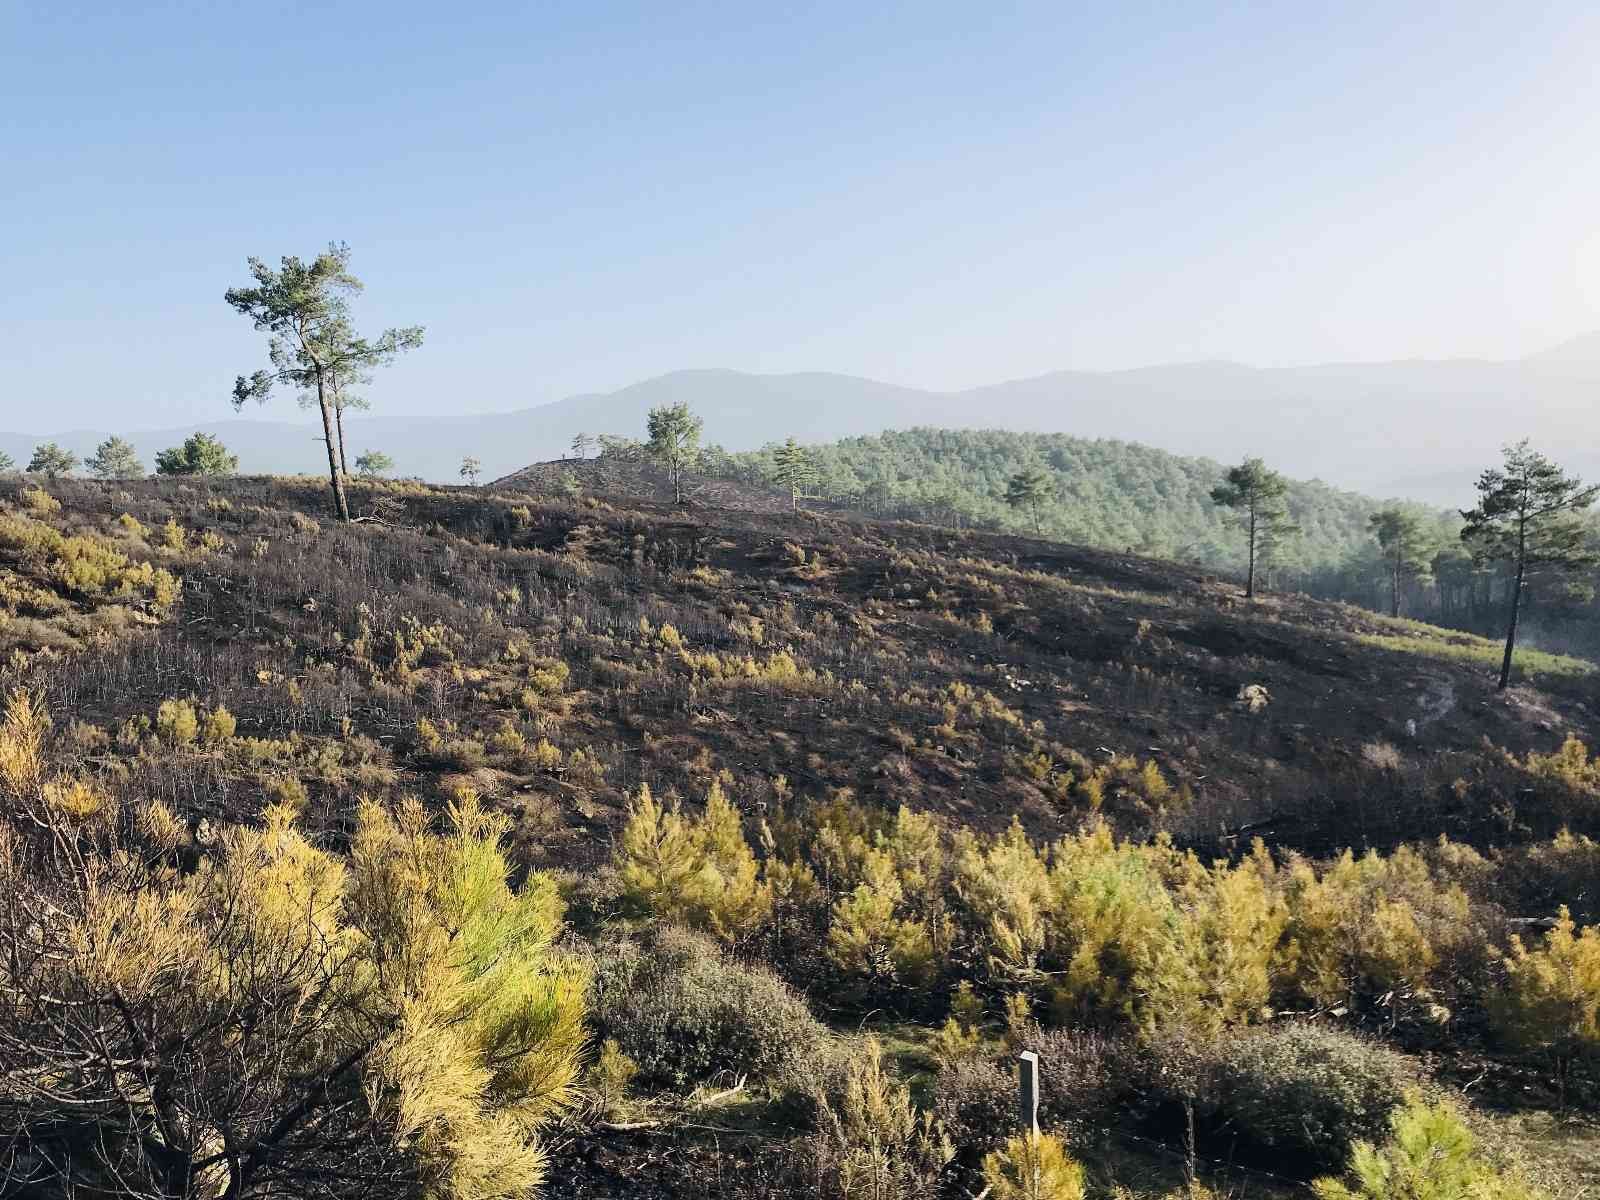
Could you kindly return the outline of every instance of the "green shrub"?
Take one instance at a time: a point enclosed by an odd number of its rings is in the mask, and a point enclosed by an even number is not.
[[[593,987],[593,1015],[599,1037],[615,1039],[621,1051],[638,1065],[640,1082],[679,1089],[708,1081],[721,1074],[778,1090],[788,1085],[791,1073],[821,1053],[827,1035],[799,997],[770,972],[727,958],[709,938],[681,929],[664,927],[600,948]]]
[[[1238,1033],[1220,1043],[1214,1067],[1214,1091],[1201,1105],[1249,1143],[1319,1165],[1342,1164],[1356,1141],[1383,1136],[1392,1112],[1403,1102],[1407,1080],[1403,1059],[1365,1039],[1327,1026],[1295,1022]]]

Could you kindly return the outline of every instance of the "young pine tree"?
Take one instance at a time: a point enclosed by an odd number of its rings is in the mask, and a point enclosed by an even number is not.
[[[697,820],[686,816],[675,806],[668,808],[656,801],[647,786],[642,784],[633,802],[617,848],[617,864],[626,900],[636,909],[694,928],[710,932],[729,944],[739,941],[764,921],[772,907],[771,889],[760,879],[760,866],[743,833],[739,814],[719,784],[712,784],[703,816]]]
[[[684,402],[651,409],[647,416],[648,452],[667,472],[674,494],[675,503],[682,504],[685,498],[684,475],[698,458],[703,422]]]
[[[1567,908],[1562,906],[1557,925],[1546,933],[1543,945],[1530,949],[1515,935],[1503,962],[1505,977],[1499,988],[1490,995],[1488,1007],[1493,1025],[1500,1036],[1517,1050],[1547,1054],[1553,1063],[1563,1102],[1573,1063],[1600,1060],[1600,929],[1589,925],[1578,931]]]
[[[573,1092],[583,1045],[584,969],[556,947],[563,911],[553,880],[537,874],[516,890],[501,845],[509,824],[462,792],[437,832],[419,802],[359,806],[348,857],[320,848],[298,831],[287,808],[269,807],[259,825],[226,829],[209,847],[203,869],[184,871],[188,828],[159,802],[120,806],[84,781],[55,775],[45,757],[49,723],[30,696],[11,698],[0,740],[0,1140],[28,1148],[42,1189],[52,1194],[108,1193],[144,1200],[315,1194],[340,1200],[449,1196],[461,1200],[503,1200],[534,1195],[546,1169],[540,1132]]]
[[[1584,485],[1524,441],[1505,447],[1503,466],[1483,471],[1477,483],[1479,499],[1475,508],[1461,512],[1466,523],[1460,535],[1480,558],[1506,563],[1513,575],[1509,593],[1505,647],[1498,685],[1503,691],[1509,684],[1524,589],[1529,577],[1541,572],[1564,573],[1595,564],[1600,558],[1588,544],[1588,534],[1578,516],[1600,496],[1600,485]]]
[[[1382,1147],[1360,1141],[1352,1152],[1347,1179],[1324,1178],[1316,1180],[1312,1189],[1319,1200],[1550,1200],[1543,1193],[1512,1172],[1498,1170],[1480,1154],[1474,1137],[1457,1114],[1444,1105],[1428,1105],[1415,1096],[1391,1118],[1392,1135]]]
[[[995,1200],[1083,1200],[1085,1194],[1084,1169],[1070,1157],[1061,1141],[1052,1135],[1026,1131],[1007,1142],[1003,1149],[991,1152],[984,1158],[982,1170],[988,1193]]]
[[[1041,533],[1041,509],[1054,496],[1055,486],[1049,472],[1038,466],[1031,466],[1009,477],[1003,499],[1013,509],[1026,510],[1030,515],[1036,536]]]
[[[142,478],[146,472],[133,445],[121,437],[113,436],[99,444],[94,454],[87,459],[85,464],[94,476],[101,479]]]

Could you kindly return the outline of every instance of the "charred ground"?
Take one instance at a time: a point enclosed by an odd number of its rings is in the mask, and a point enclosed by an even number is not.
[[[1569,733],[1591,741],[1595,684],[1584,663],[1536,656],[1512,692],[1494,692],[1493,647],[1471,637],[1290,596],[1244,603],[1235,584],[1169,563],[1012,537],[822,515],[666,505],[602,493],[581,498],[384,485],[354,488],[364,520],[346,528],[323,519],[323,497],[312,482],[231,480],[189,485],[56,483],[63,511],[38,519],[64,529],[103,529],[135,559],[153,559],[184,580],[172,618],[87,656],[31,656],[23,670],[78,720],[114,727],[177,696],[228,708],[244,735],[339,743],[362,737],[385,770],[370,785],[436,791],[461,773],[529,819],[526,852],[536,863],[578,866],[600,852],[637,783],[694,797],[723,770],[744,806],[758,811],[779,775],[800,791],[849,791],[869,805],[917,804],[987,830],[1019,817],[1040,836],[1086,815],[1063,780],[1116,755],[1156,763],[1174,786],[1166,803],[1113,792],[1104,808],[1127,834],[1164,832],[1209,851],[1243,829],[1301,849],[1378,845],[1444,833],[1481,844],[1549,834],[1574,814],[1519,800],[1505,757],[1557,750]],[[0,635],[22,652],[96,641],[82,614],[102,602],[60,589],[61,614],[25,603]],[[196,766],[189,805],[221,817],[256,804],[251,782],[210,763]],[[535,771],[492,743],[506,726],[562,752],[562,765]],[[303,780],[336,820],[342,779],[311,775]],[[162,544],[167,521],[186,532],[182,548]],[[126,512],[149,532],[142,538],[117,522]]]

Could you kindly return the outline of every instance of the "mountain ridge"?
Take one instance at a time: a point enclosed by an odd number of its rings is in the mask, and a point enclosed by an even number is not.
[[[1132,442],[1179,455],[1229,461],[1258,453],[1287,474],[1373,494],[1398,494],[1435,504],[1465,504],[1474,478],[1504,442],[1528,435],[1551,451],[1578,452],[1569,466],[1587,475],[1600,474],[1600,430],[1593,396],[1600,377],[1600,334],[1584,336],[1520,360],[1424,359],[1262,368],[1218,359],[1099,372],[1069,369],[950,391],[924,389],[826,370],[761,375],[720,367],[684,368],[606,392],[591,392],[507,412],[429,416],[349,414],[346,445],[354,455],[373,447],[392,455],[401,474],[453,480],[464,455],[477,457],[490,478],[564,453],[576,433],[642,436],[646,411],[660,404],[689,403],[705,419],[705,440],[739,452],[790,436],[811,444],[916,427],[1055,433]],[[137,432],[85,429],[40,436],[0,433],[0,449],[24,464],[34,445],[52,439],[83,456],[113,431],[130,439],[148,465],[155,452],[199,429],[227,441],[248,473],[320,472],[320,430],[313,424],[221,418],[198,425]],[[1338,439],[1317,435],[1337,427]]]

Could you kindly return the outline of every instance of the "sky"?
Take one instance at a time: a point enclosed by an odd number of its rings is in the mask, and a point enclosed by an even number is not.
[[[367,289],[355,308],[361,328],[424,324],[427,345],[382,375],[370,395],[389,414],[517,409],[689,367],[841,372],[947,390],[1063,369],[1110,370],[1205,358],[1264,366],[1421,357],[1517,358],[1600,326],[1600,7],[1589,3],[1293,4],[669,4],[151,3],[0,0],[0,428],[22,432],[169,427],[227,416],[232,379],[266,364],[263,340],[221,297],[247,278],[246,257],[312,256],[331,240],[347,241]],[[288,394],[261,415],[293,416]]]

